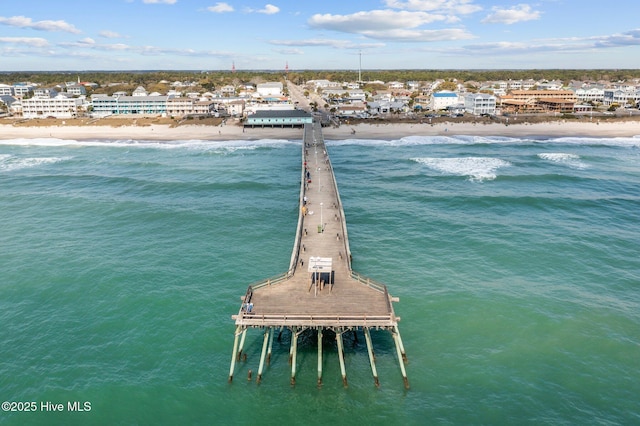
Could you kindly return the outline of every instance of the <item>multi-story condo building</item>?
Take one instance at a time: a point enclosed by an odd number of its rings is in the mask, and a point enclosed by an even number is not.
[[[172,116],[182,116],[192,114],[194,113],[194,100],[190,98],[179,97],[177,98],[173,98],[167,99],[166,113]]]
[[[509,95],[512,99],[517,100],[524,100],[524,101],[533,99],[537,100],[552,99],[557,99],[575,101],[577,100],[576,94],[572,91],[566,90],[512,90]]]
[[[494,115],[496,112],[496,97],[492,95],[488,94],[480,93],[473,93],[465,95],[464,100],[465,111],[472,114],[476,115],[487,114]]]
[[[35,88],[33,91],[34,97],[49,97],[53,98],[57,96],[59,93],[56,89],[48,88]]]
[[[263,97],[274,96],[280,96],[283,92],[283,84],[280,82],[270,82],[268,83],[264,83],[258,84],[256,90],[258,94]]]
[[[515,111],[520,111],[524,110],[533,111],[548,111],[569,112],[573,111],[577,98],[573,91],[565,90],[515,90],[504,96],[499,97],[504,110]]]
[[[603,105],[608,106],[615,104],[622,106],[632,103],[637,105],[640,100],[640,90],[631,90],[609,89],[605,89],[603,96]]]
[[[194,114],[195,115],[211,115],[215,109],[215,102],[208,100],[199,100],[191,98],[182,97],[180,98],[171,98],[167,99],[166,113],[173,116],[181,116]]]
[[[210,100],[195,100],[193,107],[194,114],[201,115],[209,115],[215,112],[215,103]]]
[[[458,95],[454,92],[446,91],[439,92],[433,93],[431,103],[431,110],[444,110],[448,107],[455,104],[459,103]]]
[[[31,84],[25,83],[17,83],[13,85],[14,95],[19,98],[21,98],[27,95],[35,89],[35,86]]]
[[[119,96],[117,97],[95,97],[92,99],[93,111],[94,116],[123,115],[133,115],[137,114],[144,115],[159,115],[167,113],[167,104],[168,96]]]
[[[579,88],[574,91],[578,100],[582,102],[603,102],[604,98],[604,89],[597,87],[593,87],[589,88]]]
[[[45,97],[36,97],[28,99],[24,99],[21,101],[22,109],[22,116],[25,118],[43,118],[47,117],[64,118],[71,118],[77,116],[77,110],[82,104],[82,100],[75,98],[69,98],[65,96],[58,96],[53,98]]]
[[[9,85],[5,84],[0,84],[0,96],[12,96],[14,93],[13,87]]]

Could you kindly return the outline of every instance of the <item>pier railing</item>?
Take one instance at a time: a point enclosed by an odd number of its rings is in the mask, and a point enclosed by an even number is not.
[[[394,315],[329,315],[323,314],[315,315],[311,314],[307,315],[303,314],[258,314],[242,311],[237,315],[231,316],[238,323],[242,323],[247,326],[259,327],[278,326],[288,326],[325,327],[329,326],[336,327],[380,327],[385,328],[397,325]]]
[[[267,286],[279,283],[288,279],[292,276],[289,272],[286,272],[264,280],[258,281],[249,285],[248,292],[257,289],[261,287]]]
[[[294,273],[299,261],[299,251],[304,223],[304,215],[301,208],[300,208],[298,214],[298,219],[295,238],[290,263],[288,274],[292,275]],[[300,182],[301,184],[299,194],[299,200],[300,206],[305,193],[305,169],[301,167],[301,178]],[[302,154],[304,157],[304,150],[308,135],[307,133],[308,125],[304,125]]]

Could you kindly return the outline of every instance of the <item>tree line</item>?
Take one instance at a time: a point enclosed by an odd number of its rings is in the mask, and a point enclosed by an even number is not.
[[[202,89],[212,91],[229,84],[237,86],[242,83],[251,83],[256,84],[268,81],[283,81],[287,78],[298,85],[310,80],[357,81],[360,74],[357,70],[297,70],[288,72],[268,70],[240,70],[235,72],[229,71],[120,71],[114,72],[100,71],[36,72],[0,72],[0,81],[10,85],[19,82],[31,82],[49,86],[77,80],[95,83],[102,89],[96,93],[107,93],[106,88],[116,83],[127,87],[113,90],[126,90],[132,87],[142,86],[151,91],[163,80],[170,83],[175,81],[194,82]],[[640,70],[632,69],[601,69],[591,70],[549,69],[531,69],[529,70],[362,70],[361,74],[364,81],[416,81],[455,80],[459,82],[513,80],[559,80],[567,83],[572,80],[587,81],[631,82],[640,78]]]

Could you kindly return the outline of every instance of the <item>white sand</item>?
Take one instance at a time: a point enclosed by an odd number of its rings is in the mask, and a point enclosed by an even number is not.
[[[593,137],[629,137],[640,136],[640,121],[598,122],[581,122],[567,121],[530,124],[483,124],[465,123],[413,124],[374,124],[344,125],[338,128],[329,127],[322,129],[326,139],[386,139],[391,140],[414,135],[450,135],[530,137],[561,137],[570,136]],[[71,140],[85,140],[89,139],[108,140],[187,140],[298,139],[302,138],[302,129],[267,128],[263,129],[244,129],[239,126],[230,124],[218,127],[190,125],[172,128],[165,125],[112,127],[102,126],[23,127],[10,125],[0,125],[0,140],[19,139],[52,138]]]

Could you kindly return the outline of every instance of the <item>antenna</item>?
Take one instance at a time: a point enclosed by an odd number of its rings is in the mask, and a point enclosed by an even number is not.
[[[361,71],[362,67],[362,52],[360,49],[359,54],[359,67],[358,78],[358,82],[361,83],[362,81]]]
[[[235,73],[236,71],[235,64],[236,63],[232,62],[232,73]]]

